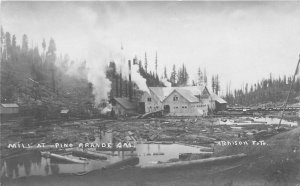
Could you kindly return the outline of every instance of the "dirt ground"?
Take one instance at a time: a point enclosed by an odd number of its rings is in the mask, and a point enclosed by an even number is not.
[[[130,168],[106,170],[97,170],[83,176],[67,175],[37,176],[25,177],[13,180],[7,179],[1,180],[2,185],[26,185],[30,186],[47,185],[64,185],[81,186],[85,185],[126,186],[143,186],[170,185],[179,186],[183,185],[212,186],[239,186],[271,186],[275,185],[290,186],[295,186],[300,184],[300,129],[299,127],[292,130],[278,134],[266,140],[267,146],[234,146],[220,147],[219,151],[223,154],[234,154],[242,152],[246,153],[248,156],[242,159],[229,162],[213,164],[212,163],[173,169],[150,170],[146,170],[138,168]],[[120,123],[114,123],[112,128],[118,128]],[[127,130],[126,126],[122,126],[123,130]]]

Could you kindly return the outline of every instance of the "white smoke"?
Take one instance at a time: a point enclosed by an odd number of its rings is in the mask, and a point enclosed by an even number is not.
[[[110,41],[105,37],[105,31],[98,26],[97,21],[97,14],[93,11],[89,9],[81,9],[80,13],[85,21],[85,30],[89,31],[83,37],[85,37],[86,43],[84,43],[86,47],[84,52],[86,56],[87,64],[86,64],[88,71],[87,78],[89,82],[93,83],[93,92],[95,99],[96,104],[99,104],[103,99],[107,99],[109,93],[111,89],[111,82],[106,77],[106,68],[109,62],[109,61],[113,60],[114,55],[115,55],[113,51],[115,51],[111,45]]]
[[[81,37],[81,43],[84,47],[82,53],[84,53],[87,62],[86,65],[88,74],[87,77],[88,81],[93,84],[93,92],[95,99],[96,104],[99,104],[101,100],[109,98],[107,97],[111,89],[111,83],[106,77],[106,67],[108,66],[109,62],[114,61],[116,64],[118,74],[121,72],[123,77],[128,77],[129,72],[128,61],[130,59],[132,63],[133,54],[129,52],[125,52],[126,50],[120,47],[122,42],[119,38],[108,31],[103,24],[99,23],[99,19],[112,23],[106,26],[114,27],[114,23],[118,23],[118,22],[111,11],[107,11],[107,15],[103,17],[99,18],[96,12],[90,9],[82,8],[80,11],[81,19],[85,20],[82,26],[86,32]],[[132,65],[132,81],[136,83],[140,90],[149,92],[148,88],[146,84],[146,80],[138,72],[138,65]]]
[[[136,84],[140,90],[150,93],[150,92],[146,83],[146,79],[141,76],[139,72],[139,69],[138,64],[133,64],[133,55],[126,52],[125,44],[124,46],[121,46],[116,60],[115,61],[117,67],[117,71],[118,73],[122,73],[122,76],[127,78],[129,75],[129,69],[128,60],[132,61],[131,62],[131,78],[132,82],[136,83]]]
[[[146,79],[143,78],[138,71],[139,69],[138,65],[132,65],[132,81],[134,81],[139,88],[140,90],[148,92],[150,95],[150,92],[146,83]]]
[[[170,87],[171,87],[171,82],[169,82],[166,78],[162,78],[164,79],[161,79],[161,82],[165,85],[163,86]]]

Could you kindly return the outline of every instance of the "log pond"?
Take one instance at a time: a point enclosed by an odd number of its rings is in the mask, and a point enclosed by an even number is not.
[[[109,158],[106,160],[86,160],[89,162],[86,164],[78,164],[62,162],[56,161],[52,159],[43,157],[41,156],[40,152],[27,152],[23,154],[2,160],[1,161],[1,178],[8,178],[12,179],[36,175],[45,176],[54,174],[73,173],[86,172],[101,169],[110,165],[114,163],[119,162],[128,158],[134,156],[139,158],[139,163],[136,164],[136,166],[156,164],[159,161],[163,162],[167,161],[171,159],[178,158],[180,153],[199,153],[201,148],[200,146],[190,146],[179,144],[136,144],[136,151],[132,152],[117,151],[113,152],[107,151],[102,153]]]

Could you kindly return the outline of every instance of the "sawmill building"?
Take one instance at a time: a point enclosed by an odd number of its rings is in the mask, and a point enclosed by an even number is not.
[[[217,111],[226,109],[226,101],[221,98],[215,94],[210,92],[204,85],[203,87],[197,86],[191,86],[187,87],[149,87],[149,92],[144,92],[139,104],[140,110],[143,109],[145,113],[155,112],[156,111],[163,110],[166,115],[173,116],[206,116],[210,110],[211,111],[217,110]]]

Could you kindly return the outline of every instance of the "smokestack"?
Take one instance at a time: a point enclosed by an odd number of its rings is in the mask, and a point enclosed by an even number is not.
[[[122,97],[123,90],[122,83],[123,83],[122,76],[122,70],[120,73],[120,97]]]
[[[131,74],[131,62],[132,61],[128,60],[129,72],[129,96],[130,102],[132,99],[132,89]]]
[[[115,82],[116,88],[115,97],[118,97],[119,95],[119,89],[118,85],[119,87],[118,78],[116,75],[115,80],[116,84]]]

